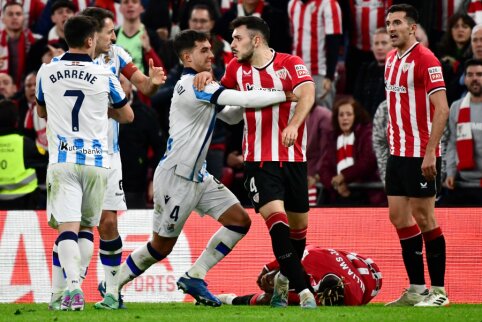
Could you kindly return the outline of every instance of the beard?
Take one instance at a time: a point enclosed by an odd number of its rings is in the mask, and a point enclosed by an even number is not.
[[[469,87],[469,91],[473,97],[478,97],[482,96],[482,88],[481,84],[477,83],[472,83]]]
[[[254,54],[254,48],[249,48],[251,49],[247,51],[246,54],[245,54],[241,56],[238,55],[237,60],[242,63],[249,62],[252,58]]]

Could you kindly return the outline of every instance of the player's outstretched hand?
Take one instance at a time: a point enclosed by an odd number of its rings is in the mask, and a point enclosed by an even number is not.
[[[288,125],[282,132],[282,143],[285,147],[289,147],[293,145],[295,142],[298,136],[298,128],[292,125]]]
[[[149,76],[151,81],[153,85],[159,86],[164,84],[167,78],[164,71],[162,67],[158,67],[154,66],[154,63],[152,58],[150,59],[149,60]]]
[[[193,85],[196,90],[201,91],[203,90],[206,85],[213,81],[213,77],[211,73],[206,71],[204,71],[195,75],[193,82]]]

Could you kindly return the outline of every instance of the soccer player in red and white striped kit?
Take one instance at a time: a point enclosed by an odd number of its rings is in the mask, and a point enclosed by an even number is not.
[[[385,84],[389,118],[387,136],[390,148],[390,155],[387,162],[386,183],[386,190],[388,198],[390,220],[396,229],[401,243],[403,259],[410,283],[409,288],[403,292],[400,298],[386,305],[392,306],[445,306],[449,304],[444,285],[446,258],[445,238],[434,216],[435,196],[441,185],[441,160],[440,139],[448,117],[448,106],[441,66],[438,60],[431,51],[417,42],[415,35],[417,27],[418,13],[414,7],[404,4],[390,6],[387,12],[386,25],[394,50],[388,53],[385,68]],[[423,241],[425,241],[426,258],[432,289],[427,290],[424,279],[423,248]]]
[[[302,308],[316,308],[316,302],[309,288],[300,260],[305,248],[308,222],[308,209],[306,150],[307,136],[305,120],[313,105],[315,92],[313,80],[308,69],[299,57],[273,51],[268,45],[270,30],[266,22],[260,18],[252,16],[237,17],[232,23],[233,31],[232,51],[235,57],[226,67],[226,72],[221,82],[226,88],[238,88],[242,91],[257,89],[293,91],[299,101],[292,103],[282,103],[261,109],[244,110],[245,127],[243,141],[243,154],[245,162],[246,176],[245,186],[256,211],[262,215],[269,230],[272,242],[273,251],[280,265],[280,273],[275,280],[275,291],[270,304],[274,307],[285,307],[288,303],[288,281],[300,296],[300,304]]]

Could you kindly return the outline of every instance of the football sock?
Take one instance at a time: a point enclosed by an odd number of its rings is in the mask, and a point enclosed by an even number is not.
[[[118,271],[121,264],[122,256],[122,240],[120,236],[112,240],[100,240],[99,251],[99,256],[104,269],[104,273],[106,286],[106,293],[110,294],[117,298],[118,294]]]
[[[306,227],[302,229],[290,229],[290,239],[297,254],[300,259],[303,257],[304,252],[306,245],[306,244],[307,227]]]
[[[280,266],[281,274],[287,277],[291,285],[295,290],[298,293],[307,288],[303,269],[299,258],[290,240],[289,228],[286,214],[278,212],[270,215],[265,221],[268,228],[271,239],[273,252]]]
[[[89,230],[81,230],[78,235],[78,242],[80,253],[81,258],[80,265],[80,270],[81,284],[86,277],[89,265],[93,254],[94,248],[94,237],[93,233]]]
[[[443,287],[444,285],[444,280],[446,264],[446,245],[444,236],[441,231],[440,226],[430,231],[422,233],[425,243],[427,264],[432,286]]]
[[[78,244],[78,237],[76,233],[72,231],[64,231],[59,235],[58,252],[60,263],[64,270],[66,275],[67,285],[69,291],[73,291],[80,288],[80,252]]]
[[[58,246],[59,238],[57,238],[55,242],[53,247],[52,258],[52,293],[63,293],[67,286],[67,285],[63,269],[61,268],[58,252]]]
[[[250,295],[238,296],[232,299],[232,305],[255,305],[255,303],[253,304],[251,304],[251,300],[257,295],[255,294],[248,294]]]
[[[399,237],[402,250],[402,256],[409,280],[410,284],[421,285],[425,285],[423,255],[423,241],[420,229],[417,225],[413,225],[413,226],[397,229],[397,232]]]
[[[126,260],[121,266],[119,270],[119,276],[118,280],[119,290],[127,283],[143,273],[152,265],[165,258],[166,257],[159,253],[152,247],[150,241],[148,243],[140,247],[135,250],[128,256]]]
[[[187,273],[191,277],[204,279],[208,271],[216,264],[229,254],[232,249],[245,235],[248,231],[249,228],[238,226],[226,226],[220,228],[211,238],[208,243],[206,248]]]

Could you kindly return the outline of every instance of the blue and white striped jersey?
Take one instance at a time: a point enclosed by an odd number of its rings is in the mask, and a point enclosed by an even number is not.
[[[42,65],[37,75],[36,98],[39,105],[46,106],[48,116],[47,127],[47,134],[49,145],[49,163],[73,163],[83,165],[90,165],[107,168],[111,165],[108,155],[107,134],[108,129],[107,114],[107,109],[110,103],[115,108],[123,107],[127,102],[125,95],[116,76],[110,70],[95,64],[87,54],[74,54],[67,52],[62,56],[54,58],[51,63]]]
[[[121,47],[116,45],[112,45],[110,50],[108,53],[99,55],[99,56],[93,60],[97,64],[102,65],[108,68],[118,77],[124,67],[132,61],[132,57]],[[115,153],[119,152],[118,135],[119,137],[119,123],[113,119],[109,119],[108,141],[109,153]]]

